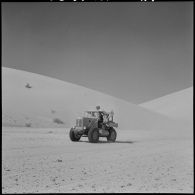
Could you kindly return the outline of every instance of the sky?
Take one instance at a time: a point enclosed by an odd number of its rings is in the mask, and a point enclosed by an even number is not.
[[[3,2],[2,7],[2,66],[31,72],[40,74],[87,87],[128,101],[137,104],[155,99],[159,97],[193,86],[193,2],[135,2],[99,3],[57,2],[45,3]]]

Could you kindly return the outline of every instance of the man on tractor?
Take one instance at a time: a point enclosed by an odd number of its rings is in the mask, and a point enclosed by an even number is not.
[[[96,108],[98,112],[98,127],[101,128],[103,126],[104,120],[105,115],[104,114],[105,112],[100,110],[100,106],[96,106]]]

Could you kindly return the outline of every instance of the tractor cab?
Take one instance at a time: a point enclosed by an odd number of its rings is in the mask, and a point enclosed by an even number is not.
[[[85,111],[84,113],[84,117],[93,118],[98,118],[98,112],[96,111]]]

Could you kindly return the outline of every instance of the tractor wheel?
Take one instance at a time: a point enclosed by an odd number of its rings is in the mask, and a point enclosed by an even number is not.
[[[69,134],[71,141],[79,141],[81,136],[79,135],[75,135],[74,129],[72,128],[71,127]]]
[[[110,128],[109,133],[109,135],[107,137],[107,141],[114,142],[115,142],[117,135],[117,134],[114,128]]]
[[[93,128],[95,129],[90,129],[88,132],[88,138],[89,142],[93,143],[97,143],[99,140],[99,129],[97,128]]]

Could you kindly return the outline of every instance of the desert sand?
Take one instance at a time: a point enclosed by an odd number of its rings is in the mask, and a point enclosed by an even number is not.
[[[194,188],[193,183],[193,139],[192,88],[177,93],[158,100],[147,102],[142,105],[137,105],[87,88],[40,75],[18,70],[2,67],[2,74],[2,186],[2,193],[54,193],[59,192],[63,193],[88,192],[171,192],[192,193]],[[120,125],[117,129],[117,139],[115,143],[108,143],[105,138],[101,138],[99,143],[93,144],[88,142],[87,137],[83,138],[78,142],[71,142],[69,138],[69,130],[75,123],[75,119],[82,114],[84,110],[94,110],[96,105],[100,105],[106,111],[115,110],[114,120]]]
[[[180,192],[193,193],[193,145],[192,130],[187,129],[179,132],[177,130],[169,131],[162,131],[128,130],[117,129],[118,136],[116,143],[108,143],[105,138],[100,138],[100,143],[94,144],[89,143],[85,137],[78,142],[71,142],[68,135],[69,129],[59,128],[28,128],[4,127],[2,135],[2,193],[54,193],[59,192],[63,193],[74,192],[164,192]]]
[[[150,101],[140,104],[141,107],[146,108],[157,113],[159,113],[178,120],[182,120],[187,122],[192,123],[193,117],[193,87],[190,87],[183,90],[178,91]]]

